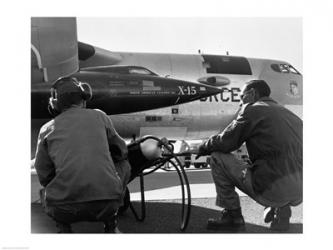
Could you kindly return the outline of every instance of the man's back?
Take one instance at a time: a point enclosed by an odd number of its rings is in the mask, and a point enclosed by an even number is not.
[[[247,129],[249,136],[246,141],[250,156],[253,161],[257,159],[291,154],[294,156],[298,154],[302,151],[302,120],[290,111],[277,103],[270,98],[262,98],[258,101],[249,105],[244,113],[244,116],[248,123]]]
[[[273,198],[277,200],[292,200],[296,201],[302,197],[302,167],[303,163],[302,156],[302,120],[285,108],[269,98],[261,98],[260,100],[248,106],[243,114],[248,123],[246,130],[248,130],[248,138],[245,140],[249,155],[254,164],[253,171],[253,185],[254,189],[257,193],[261,193],[267,198]]]
[[[40,138],[46,142],[49,156],[54,165],[56,172],[55,177],[50,181],[46,187],[46,198],[48,202],[59,203],[66,203],[81,202],[95,200],[118,199],[122,192],[122,183],[117,173],[109,151],[108,137],[112,136],[115,132],[110,120],[100,111],[78,108],[71,108],[62,113],[44,127],[44,133]]]

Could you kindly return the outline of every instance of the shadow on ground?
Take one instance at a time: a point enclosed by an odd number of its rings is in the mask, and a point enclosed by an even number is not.
[[[146,219],[142,222],[136,221],[131,210],[126,211],[125,214],[119,217],[119,228],[123,233],[275,233],[269,230],[269,224],[263,224],[262,214],[263,208],[247,197],[241,197],[243,212],[246,222],[246,230],[241,232],[231,231],[214,231],[206,229],[206,222],[208,218],[217,217],[221,214],[214,205],[215,199],[210,198],[198,199],[192,199],[191,216],[187,227],[184,232],[180,231],[181,217],[181,205],[179,200],[152,201],[146,203]],[[34,203],[31,206],[31,233],[56,233],[57,231],[55,224],[48,216],[44,214],[40,204]],[[103,224],[98,222],[81,222],[72,225],[74,233],[103,233]],[[303,233],[302,214],[302,206],[292,208],[293,216],[290,229],[286,233]],[[132,202],[135,208],[140,212],[140,206],[139,202]]]

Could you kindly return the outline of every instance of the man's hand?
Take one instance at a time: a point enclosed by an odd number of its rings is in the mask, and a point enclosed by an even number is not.
[[[197,154],[195,158],[196,161],[198,159],[203,155]]]
[[[207,151],[206,150],[204,146],[204,144],[202,144],[196,149],[196,153],[195,153],[196,155],[195,160],[196,160],[202,156],[205,156],[211,154]]]
[[[183,155],[181,156],[194,154],[196,155],[195,160],[196,160],[202,156],[205,156],[210,154],[210,152],[206,151],[202,143],[200,146],[189,150],[184,151],[178,154],[179,155]]]
[[[160,139],[161,141],[159,144],[160,147],[164,145],[165,144],[169,144],[169,142],[167,138],[165,137],[164,137]]]
[[[177,153],[178,156],[189,156],[193,154],[197,154],[198,152],[198,150],[196,149],[191,149],[187,150]]]
[[[195,160],[199,159],[200,157],[208,155],[209,154],[203,153],[198,152],[195,158]]]

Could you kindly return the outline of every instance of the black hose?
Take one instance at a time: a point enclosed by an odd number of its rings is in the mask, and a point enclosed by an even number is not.
[[[146,216],[145,196],[144,195],[144,181],[143,174],[140,174],[140,182],[141,200],[141,216],[138,215],[135,209],[131,203],[130,204],[129,206],[137,221],[144,221],[144,220]]]
[[[185,170],[177,156],[173,151],[174,149],[173,145],[158,138],[154,136],[147,136],[133,142],[139,144],[146,140],[151,139],[158,141],[161,146],[163,145],[168,152],[167,154],[163,154],[164,157],[156,160],[152,165],[158,165],[154,169],[139,176],[142,177],[142,182],[140,178],[140,183],[142,183],[141,188],[141,192],[144,192],[143,183],[143,176],[154,172],[162,166],[167,162],[172,164],[176,170],[180,180],[182,193],[182,199],[181,222],[181,230],[184,231],[188,224],[190,216],[191,208],[191,195],[189,182]],[[145,208],[144,204],[141,204],[142,215],[140,219],[132,206],[130,207],[136,218],[141,221],[145,218]],[[188,198],[188,202],[186,212],[185,214],[185,196],[184,181],[185,183]],[[144,202],[144,196],[140,198]],[[171,160],[175,159],[176,163]]]
[[[181,165],[179,170],[177,165],[171,160],[169,162],[174,166],[177,172],[181,183],[182,195],[182,207],[181,220],[182,222],[181,226],[181,230],[183,231],[186,229],[189,219],[191,207],[191,196],[190,189],[186,174]],[[185,215],[185,198],[184,181],[185,181],[188,197],[187,212]]]

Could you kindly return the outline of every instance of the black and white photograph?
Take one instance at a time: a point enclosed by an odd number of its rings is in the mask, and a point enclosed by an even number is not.
[[[87,18],[65,17],[31,17],[31,118],[32,222],[32,233],[224,233],[302,233],[302,118],[303,98],[302,59],[302,18]],[[272,54],[272,58],[252,58],[233,52],[228,46],[238,49],[233,39],[247,39],[247,43],[254,48],[246,54]],[[144,52],[115,52],[111,44],[121,47],[115,43],[136,43]],[[203,46],[189,54],[172,52],[172,46],[176,51],[195,39],[191,47],[199,43]],[[169,44],[168,52],[145,52],[150,49],[161,50]],[[86,41],[84,37],[100,44],[107,44],[102,47]],[[284,41],[279,38],[282,32],[286,32]],[[232,35],[236,29],[240,34]],[[91,27],[100,27],[98,31]],[[233,38],[224,38],[228,34]]]
[[[288,8],[257,1],[264,9],[250,13],[255,5],[247,9],[235,4],[219,4],[215,1],[184,3],[160,4],[157,11],[150,0],[139,3],[132,1],[115,5],[97,2],[76,10],[50,4],[46,11],[32,4],[16,23],[14,16],[3,18],[14,27],[8,28],[7,37],[22,37],[11,42],[12,49],[3,44],[4,53],[16,52],[14,63],[7,61],[12,71],[6,71],[11,90],[4,91],[2,100],[6,118],[2,130],[4,141],[5,171],[1,187],[4,204],[1,232],[7,235],[1,245],[2,249],[43,249],[46,243],[50,249],[69,248],[107,248],[111,246],[130,248],[154,243],[164,248],[194,246],[198,248],[207,247],[209,242],[233,249],[270,247],[277,249],[288,246],[315,245],[313,237],[327,238],[329,206],[319,201],[330,201],[328,173],[330,135],[327,121],[330,89],[326,87],[327,79],[321,79],[329,63],[322,58],[329,57],[327,31],[329,16],[320,14],[327,1],[322,1],[322,8],[296,4]]]

